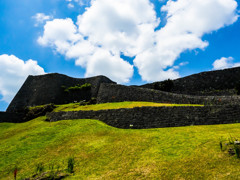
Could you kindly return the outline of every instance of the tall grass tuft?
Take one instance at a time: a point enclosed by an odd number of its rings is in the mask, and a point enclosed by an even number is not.
[[[17,174],[18,170],[17,166],[15,166],[14,170],[13,174],[14,172],[14,179],[16,180],[17,178]]]
[[[72,173],[74,172],[74,167],[75,161],[74,157],[69,157],[68,160],[67,172]]]
[[[41,173],[44,171],[44,167],[43,163],[38,163],[36,166],[36,174]]]
[[[240,158],[240,146],[235,144],[234,147],[235,153],[237,158]]]

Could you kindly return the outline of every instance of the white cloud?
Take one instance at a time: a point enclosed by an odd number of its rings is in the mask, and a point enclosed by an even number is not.
[[[91,0],[66,0],[67,3],[68,1],[68,8],[73,8],[76,6],[73,4],[77,4],[81,6],[89,6],[91,2]]]
[[[74,8],[74,5],[71,3],[69,3],[68,6],[68,8]]]
[[[102,49],[98,49],[93,55],[89,57],[86,74],[86,76],[102,75],[103,74],[109,77],[118,82],[122,82],[125,83],[129,81],[129,77],[132,77],[133,73],[133,68],[131,65],[120,58],[118,56],[110,54],[109,51],[104,50]]]
[[[55,19],[46,23],[44,27],[44,34],[43,36],[38,38],[38,43],[44,46],[50,46],[54,47],[56,51],[62,54],[65,54],[72,44],[82,38],[80,34],[77,33],[77,28],[74,24],[72,20],[69,18],[65,19]]]
[[[75,2],[79,3],[80,6],[86,6],[90,5],[91,0],[75,0]]]
[[[75,64],[86,68],[86,76],[102,74],[108,76],[118,82],[127,82],[131,77],[133,73],[133,66],[119,57],[122,52],[126,56],[135,57],[134,64],[137,68],[143,80],[150,81],[163,80],[169,78],[177,78],[180,76],[174,63],[183,51],[198,49],[204,50],[208,46],[208,42],[202,40],[202,36],[234,23],[239,18],[236,11],[237,3],[235,0],[181,0],[176,1],[169,0],[166,5],[161,8],[161,11],[167,13],[167,22],[165,26],[157,30],[155,30],[159,25],[160,20],[156,17],[156,13],[153,6],[149,0],[92,0],[90,5],[82,15],[79,15],[76,25],[71,19],[56,19],[52,21],[48,21],[44,27],[44,35],[37,40],[41,45],[53,47],[56,51],[64,55],[68,59],[72,58],[76,60]],[[90,1],[73,0],[76,2],[85,3]],[[103,67],[111,67],[115,71]],[[100,51],[102,56],[98,57]]]
[[[240,62],[238,63],[233,63],[234,58],[230,57],[222,57],[222,58],[215,60],[213,64],[212,64],[213,66],[213,70],[218,70],[228,68],[236,67],[240,66]]]
[[[35,18],[35,22],[36,21],[34,25],[36,26],[40,26],[39,25],[44,23],[48,20],[50,20],[54,17],[47,15],[46,15],[43,13],[38,13],[33,16],[32,17],[34,20]]]
[[[24,61],[20,59],[13,55],[9,55],[3,54],[4,55],[0,55],[0,93],[3,97],[1,100],[8,102],[10,102],[29,74],[30,75],[34,75],[45,74],[44,69],[37,64],[37,61],[32,60]]]
[[[169,0],[166,6],[162,6],[162,11],[167,12],[167,22],[165,26],[156,32],[156,44],[147,50],[137,55],[134,61],[135,65],[139,68],[139,72],[143,79],[143,80],[150,81],[162,80],[164,76],[162,73],[164,69],[168,68],[173,66],[175,61],[180,55],[183,52],[187,50],[192,50],[197,48],[202,49],[206,48],[208,46],[208,42],[204,41],[201,39],[204,34],[209,33],[225,26],[233,23],[237,20],[238,16],[236,13],[237,3],[233,0],[181,0],[175,1]],[[178,78],[178,73],[175,72],[172,76],[174,78]]]
[[[154,29],[158,24],[159,22],[156,16],[153,5],[146,0],[113,0],[93,0],[92,5],[83,15],[79,15],[78,18],[79,32],[83,35],[88,37],[91,43],[100,45],[115,54],[122,52],[126,55],[133,56],[145,49],[154,41]]]

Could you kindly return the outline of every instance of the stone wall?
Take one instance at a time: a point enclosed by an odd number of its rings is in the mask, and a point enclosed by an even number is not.
[[[236,86],[236,84],[240,82],[240,67],[235,67],[237,68],[232,68],[220,70],[203,72],[196,74],[195,74],[174,80],[173,81],[174,85],[172,91],[172,92],[180,94],[199,95],[232,95],[235,93],[234,89]],[[154,89],[154,83],[151,83],[140,86],[140,87]],[[160,83],[162,82],[157,82]]]
[[[6,122],[15,123],[19,123],[23,122],[23,115],[21,114],[14,113],[0,112],[0,123]]]
[[[212,106],[192,107],[194,106],[186,107],[138,107],[131,109],[115,109],[111,110],[89,111],[63,112],[56,112],[48,113],[47,116],[48,120],[52,122],[60,120],[79,119],[98,119],[111,126],[119,128],[133,128],[138,129],[149,128],[172,127],[195,125],[226,124],[240,122],[240,105],[227,105],[225,106]]]
[[[7,107],[7,112],[19,112],[27,106],[33,106],[47,104],[51,103],[58,104],[65,104],[70,103],[75,101],[86,100],[90,99],[92,97],[97,97],[99,87],[101,83],[116,83],[104,76],[100,76],[89,78],[82,79],[69,77],[61,74],[53,73],[54,74],[49,74],[37,76],[29,76],[10,104],[8,108]],[[81,85],[87,83],[91,83],[91,90],[81,92],[76,94],[72,94],[64,92],[63,86],[68,87],[74,86],[78,84]]]
[[[114,84],[101,84],[98,94],[97,98],[97,102],[100,103],[112,102],[133,101],[143,101],[154,102],[167,103],[188,104],[199,104],[214,105],[235,104],[240,104],[240,96],[196,96],[184,95],[172,93],[165,92],[157,90],[142,88],[131,86],[126,86]]]

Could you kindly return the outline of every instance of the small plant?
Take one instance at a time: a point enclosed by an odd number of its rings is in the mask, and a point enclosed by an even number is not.
[[[239,142],[237,138],[233,138],[230,134],[230,137],[228,139],[228,143],[224,144],[226,145],[226,148],[223,148],[223,143],[222,138],[219,143],[220,147],[221,150],[223,151],[227,149],[229,155],[236,155],[237,158],[240,158],[240,140]]]
[[[237,95],[240,95],[240,81],[236,84],[235,89],[237,91]]]
[[[235,152],[237,158],[240,158],[240,146],[236,144],[234,144],[234,148]]]
[[[68,160],[67,172],[72,173],[74,172],[74,167],[75,161],[74,157],[69,157]]]
[[[44,171],[44,167],[43,163],[38,163],[36,167],[36,174],[41,173]]]
[[[94,97],[92,97],[88,102],[89,105],[96,104],[97,103],[97,99]]]
[[[50,164],[49,167],[49,169],[51,172],[54,171],[54,164]]]
[[[223,144],[221,140],[220,139],[220,143],[219,143],[221,151],[223,151]]]
[[[15,166],[14,170],[13,174],[14,172],[14,179],[16,180],[17,178],[17,174],[18,170],[17,166]]]

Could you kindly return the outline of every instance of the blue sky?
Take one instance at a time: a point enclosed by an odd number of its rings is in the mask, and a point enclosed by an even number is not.
[[[34,75],[57,72],[80,78],[102,74],[119,83],[128,85],[139,84],[171,78],[172,79],[204,71],[240,66],[240,23],[238,18],[239,10],[239,1],[233,0],[176,0],[172,1],[162,0],[91,0],[45,0],[0,0],[0,109],[4,111],[28,75]]]

